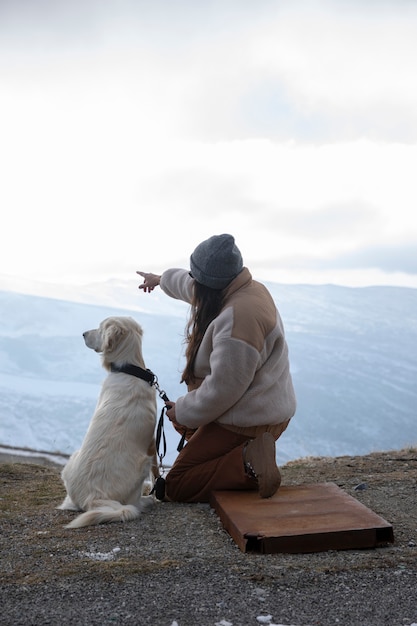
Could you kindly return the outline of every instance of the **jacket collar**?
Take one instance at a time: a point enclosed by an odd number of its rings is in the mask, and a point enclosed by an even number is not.
[[[248,268],[244,267],[235,279],[226,287],[225,292],[224,291],[226,300],[234,293],[243,287],[249,285],[252,281],[252,276]]]

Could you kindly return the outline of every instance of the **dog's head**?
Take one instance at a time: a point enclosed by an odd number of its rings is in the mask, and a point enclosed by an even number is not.
[[[132,317],[109,317],[101,322],[98,329],[89,330],[83,333],[86,346],[102,354],[102,358],[103,366],[109,370],[112,362],[117,364],[130,363],[144,368],[142,352],[142,340],[143,332],[141,327]]]

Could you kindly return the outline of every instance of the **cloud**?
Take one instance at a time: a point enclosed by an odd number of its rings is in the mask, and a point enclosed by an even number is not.
[[[336,203],[330,206],[322,207],[312,211],[302,208],[290,210],[286,209],[270,210],[265,221],[265,226],[282,230],[285,234],[295,236],[309,240],[313,240],[319,245],[330,238],[337,245],[343,242],[361,239],[363,232],[375,227],[379,220],[378,211],[373,207],[357,201],[350,204]]]
[[[0,164],[3,174],[0,203],[8,215],[8,236],[1,249],[1,265],[14,271],[49,277],[59,272],[66,280],[87,275],[130,272],[140,262],[161,270],[169,264],[187,265],[189,252],[201,240],[217,232],[233,232],[250,266],[271,274],[286,267],[295,281],[305,276],[302,268],[312,268],[309,280],[334,269],[332,281],[345,280],[350,268],[357,279],[356,263],[383,268],[383,252],[387,253],[387,267],[412,268],[401,250],[417,239],[417,226],[411,218],[416,207],[415,166],[417,159],[417,90],[415,76],[417,9],[411,2],[292,2],[220,0],[211,3],[121,0],[117,3],[96,1],[40,2],[33,4],[0,3],[0,114]],[[115,232],[123,231],[122,241],[115,243]]]
[[[321,256],[319,250],[317,255],[303,253],[302,250],[298,255],[291,254],[269,258],[270,264],[287,271],[302,270],[307,270],[311,272],[326,273],[348,272],[352,270],[362,272],[375,270],[382,274],[392,275],[397,274],[413,276],[417,274],[417,263],[416,246],[413,242],[409,244],[364,246],[338,254],[332,254],[330,259],[326,256]]]
[[[3,51],[7,53],[8,63],[3,62],[3,80],[13,88],[19,87],[19,78],[25,82],[25,96],[41,95],[41,106],[52,99],[53,109],[66,111],[69,123],[83,115],[94,124],[103,106],[107,116],[124,109],[130,120],[135,119],[133,132],[213,141],[265,136],[281,141],[291,139],[319,142],[354,139],[362,136],[409,142],[417,139],[417,88],[414,79],[417,54],[417,8],[410,3],[310,2],[279,3],[263,1],[256,3],[231,1],[210,3],[178,2],[121,2],[116,5],[90,1],[83,2],[47,2],[27,3],[25,11],[15,11],[12,2],[3,6]]]
[[[378,245],[360,248],[349,253],[343,254],[332,259],[332,264],[334,268],[350,269],[358,269],[362,268],[367,269],[376,268],[384,272],[392,273],[397,272],[413,275],[417,274],[417,248],[414,242],[413,243],[397,245]],[[318,263],[316,267],[323,267],[323,264]]]

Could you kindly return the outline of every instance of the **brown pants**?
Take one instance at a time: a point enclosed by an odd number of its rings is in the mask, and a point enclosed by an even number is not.
[[[254,435],[242,432],[247,429],[240,429],[240,432],[234,432],[214,422],[197,429],[178,456],[166,477],[166,495],[170,500],[180,502],[209,502],[211,492],[215,490],[254,490],[258,488],[257,482],[246,474],[243,459],[243,447]],[[256,427],[257,434],[267,431],[271,432],[276,440],[284,431],[290,421],[281,424],[272,426]]]

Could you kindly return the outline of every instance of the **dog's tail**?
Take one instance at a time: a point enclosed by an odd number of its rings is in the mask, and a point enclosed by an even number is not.
[[[91,507],[85,512],[80,515],[67,525],[66,528],[78,528],[86,526],[112,522],[125,522],[130,521],[139,517],[141,513],[141,509],[133,505],[124,505],[117,501],[107,500],[96,500],[91,503]]]

